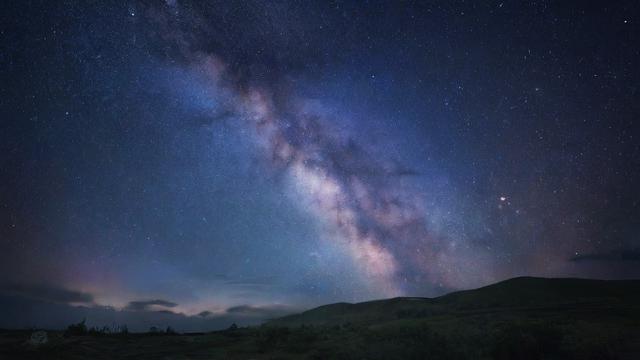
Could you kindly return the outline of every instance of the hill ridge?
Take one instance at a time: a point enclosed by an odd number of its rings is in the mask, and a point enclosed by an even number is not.
[[[535,308],[575,304],[600,303],[627,303],[640,302],[640,280],[611,280],[576,278],[552,278],[525,276],[519,276],[473,289],[455,291],[436,297],[397,297],[386,299],[379,299],[356,303],[342,302],[323,305],[300,313],[286,316],[269,321],[266,325],[292,326],[305,324],[312,325],[327,325],[345,323],[375,323],[405,317],[422,317],[462,311],[470,311],[482,309],[530,307]]]

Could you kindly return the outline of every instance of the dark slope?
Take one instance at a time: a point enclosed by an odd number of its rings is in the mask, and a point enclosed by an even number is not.
[[[615,303],[620,302],[631,302],[640,300],[640,280],[601,280],[566,278],[548,278],[518,277],[477,289],[455,292],[434,299],[437,303],[451,305],[460,308],[536,306],[544,306],[552,304],[573,304],[580,303],[605,302]]]
[[[599,280],[564,278],[551,279],[547,278],[519,277],[476,289],[454,292],[437,298],[397,298],[352,304],[348,303],[338,303],[323,306],[300,313],[273,320],[268,324],[277,326],[318,325],[326,325],[350,323],[365,323],[370,324],[394,320],[400,318],[424,317],[454,312],[475,311],[494,309],[506,310],[523,308],[534,309],[550,308],[559,309],[566,307],[573,309],[599,307],[633,306],[640,303],[640,280]]]

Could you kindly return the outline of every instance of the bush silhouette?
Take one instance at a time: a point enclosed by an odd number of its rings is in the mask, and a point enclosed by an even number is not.
[[[74,324],[69,325],[66,330],[64,334],[66,336],[74,336],[87,335],[88,331],[86,324],[86,319],[83,319],[80,323]]]

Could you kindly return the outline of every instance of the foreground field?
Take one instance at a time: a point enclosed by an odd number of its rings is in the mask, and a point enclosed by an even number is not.
[[[132,334],[71,336],[62,332],[48,332],[48,342],[42,345],[28,344],[32,331],[5,331],[0,334],[0,358],[14,359],[640,359],[640,281],[599,281],[589,280],[518,278],[475,290],[454,293],[438,298],[400,298],[356,304],[333,304],[272,321],[260,327],[233,329],[203,334]]]

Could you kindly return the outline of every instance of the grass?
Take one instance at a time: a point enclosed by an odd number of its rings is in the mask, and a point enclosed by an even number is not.
[[[0,331],[0,358],[17,359],[316,359],[634,359],[640,358],[640,281],[597,281],[593,280],[517,278],[476,290],[459,292],[436,298],[400,298],[353,304],[344,303],[329,305],[272,321],[262,326],[214,332],[205,334],[136,334],[66,335],[62,332],[49,332],[50,343],[37,347],[24,345],[31,333],[26,331]]]

